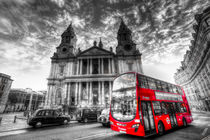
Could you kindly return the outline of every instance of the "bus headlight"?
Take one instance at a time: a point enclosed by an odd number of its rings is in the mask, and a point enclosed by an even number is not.
[[[110,125],[113,125],[113,123],[114,122],[110,121]]]
[[[138,128],[139,126],[139,124],[136,124],[132,125],[132,128]]]

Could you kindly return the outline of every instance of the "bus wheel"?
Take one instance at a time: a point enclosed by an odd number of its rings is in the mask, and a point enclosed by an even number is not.
[[[164,131],[164,127],[162,123],[160,121],[158,124],[158,133],[159,135],[163,135]]]
[[[187,123],[185,118],[183,118],[183,127],[186,127],[187,125]]]

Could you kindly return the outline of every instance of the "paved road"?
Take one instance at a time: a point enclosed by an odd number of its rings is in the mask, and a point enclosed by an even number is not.
[[[182,128],[175,130],[167,132],[165,135],[161,136],[154,136],[147,138],[138,137],[119,133],[118,132],[114,132],[107,127],[102,127],[101,124],[95,123],[82,124],[80,123],[72,124],[64,126],[55,126],[45,127],[38,129],[31,129],[25,130],[13,131],[2,133],[0,133],[0,139],[3,140],[58,140],[88,140],[92,139],[97,140],[113,140],[111,139],[118,140],[145,140],[151,139],[158,140],[169,140],[167,139],[174,140],[200,140],[209,135],[210,135],[210,114],[202,113],[195,113],[194,115],[193,113],[194,120],[195,121],[186,128]]]

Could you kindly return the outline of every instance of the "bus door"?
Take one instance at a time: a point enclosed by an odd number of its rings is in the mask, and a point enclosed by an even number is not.
[[[144,124],[145,135],[156,133],[154,121],[154,118],[152,110],[151,103],[150,101],[141,101],[141,105],[143,118]]]
[[[172,103],[167,103],[168,105],[167,104],[168,109],[167,107],[169,115],[171,123],[172,128],[177,126],[176,112],[176,111]]]

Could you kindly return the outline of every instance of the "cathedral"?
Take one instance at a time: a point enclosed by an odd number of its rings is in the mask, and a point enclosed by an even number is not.
[[[45,107],[56,108],[63,107],[67,108],[68,112],[73,112],[80,108],[94,108],[101,109],[109,106],[110,102],[110,97],[112,89],[112,83],[114,78],[118,75],[126,72],[133,71],[140,73],[143,73],[142,66],[141,58],[141,54],[132,39],[132,33],[130,29],[126,25],[122,19],[119,29],[117,33],[117,38],[118,44],[116,48],[116,53],[111,46],[108,50],[104,48],[101,38],[98,44],[95,40],[92,46],[82,52],[76,45],[77,38],[71,23],[61,36],[61,41],[60,45],[56,48],[56,52],[54,54],[51,58],[51,67],[50,74],[48,79],[48,91],[46,97],[45,103]]]

